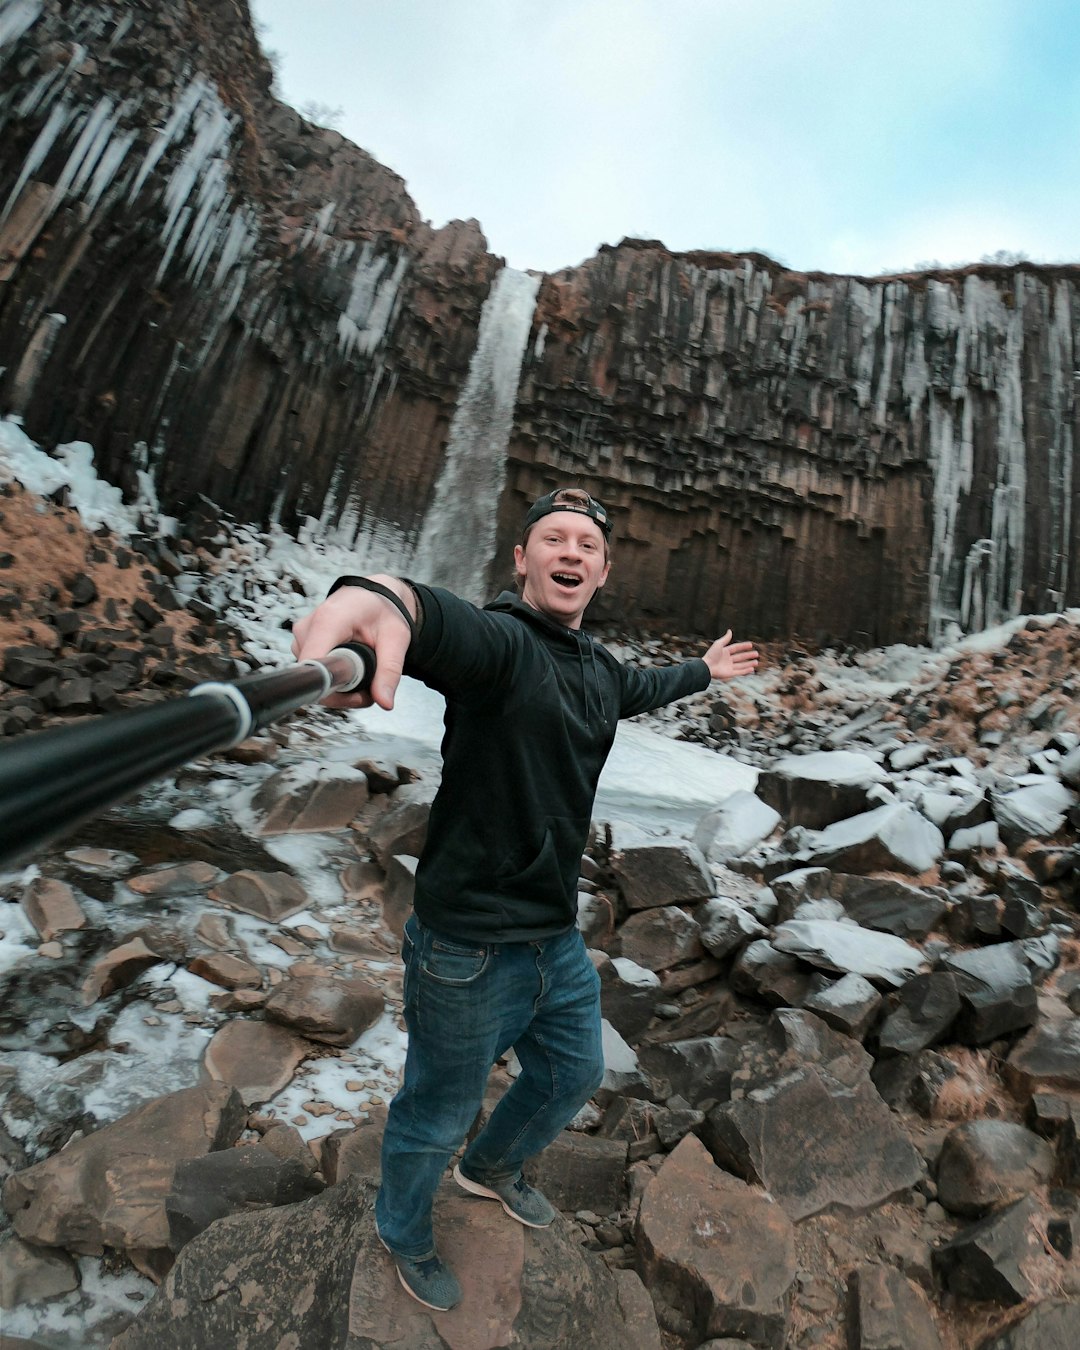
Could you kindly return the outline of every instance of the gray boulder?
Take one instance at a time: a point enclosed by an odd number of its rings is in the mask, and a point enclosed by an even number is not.
[[[169,1224],[170,1245],[177,1252],[213,1222],[227,1215],[295,1203],[323,1190],[325,1184],[313,1176],[310,1169],[297,1160],[282,1160],[260,1145],[248,1145],[224,1150],[181,1162],[174,1173],[172,1187],[165,1206]]]
[[[719,1165],[766,1188],[794,1222],[833,1207],[863,1213],[915,1185],[924,1176],[923,1162],[868,1079],[847,1085],[814,1065],[793,1070],[768,1086],[751,1090],[744,1099],[718,1105],[708,1115],[701,1135]]]
[[[695,917],[700,927],[702,945],[712,955],[720,959],[756,940],[767,936],[767,930],[749,910],[734,900],[723,897],[717,897],[709,900],[697,910]]]
[[[805,1000],[804,1009],[818,1016],[831,1027],[845,1035],[861,1040],[865,1037],[876,1019],[882,1004],[882,996],[868,981],[858,974],[850,973],[820,989]]]
[[[898,987],[925,965],[925,959],[921,951],[891,934],[873,932],[850,922],[825,919],[792,919],[774,929],[772,943],[780,951],[793,955],[810,964],[842,974],[854,973],[889,986]]]
[[[946,969],[917,975],[903,984],[895,996],[893,1005],[878,1031],[878,1047],[884,1053],[913,1054],[943,1039],[961,1011],[961,1002],[955,976]]]
[[[935,1274],[948,1291],[963,1298],[992,1301],[1008,1305],[1018,1304],[1031,1296],[1044,1279],[1056,1277],[1054,1257],[1047,1252],[1039,1235],[1040,1229],[1045,1227],[1045,1217],[1037,1200],[1029,1196],[963,1229],[934,1252],[932,1257]]]
[[[961,1012],[955,1024],[955,1035],[966,1044],[985,1045],[1004,1035],[1034,1025],[1038,1011],[1034,974],[1020,943],[1007,943],[970,951],[946,953],[940,960],[939,967],[953,974],[961,1002]]]
[[[623,897],[631,911],[693,903],[715,894],[715,883],[705,858],[700,849],[693,844],[679,840],[658,840],[612,849],[611,866]]]
[[[982,1119],[958,1126],[946,1136],[938,1161],[937,1180],[939,1202],[950,1212],[967,1217],[977,1217],[1021,1198],[1049,1179],[1054,1169],[1055,1157],[1051,1146],[1021,1125],[999,1120]]]
[[[1075,1350],[1080,1343],[1080,1301],[1052,1299],[1038,1304],[1022,1318],[1001,1332],[995,1333],[980,1343],[978,1350]]]
[[[791,826],[799,825],[816,830],[865,811],[872,805],[871,790],[887,779],[887,774],[877,762],[867,756],[846,751],[824,752],[784,757],[759,775],[756,794]]]
[[[909,939],[922,939],[936,925],[948,907],[941,894],[909,885],[894,878],[860,876],[836,872],[830,878],[828,894],[842,904],[847,915],[864,927]]]
[[[897,801],[840,821],[818,832],[810,832],[798,838],[798,850],[790,860],[789,866],[823,866],[838,871],[862,874],[881,871],[898,871],[918,875],[930,869],[944,854],[944,840],[940,830],[911,806]]]

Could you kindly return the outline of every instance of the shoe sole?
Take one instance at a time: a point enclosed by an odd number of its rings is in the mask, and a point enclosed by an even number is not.
[[[441,1305],[431,1303],[424,1299],[407,1283],[401,1270],[394,1260],[394,1266],[401,1286],[410,1297],[423,1306],[435,1311],[450,1311],[459,1304]],[[384,1249],[394,1258],[395,1254],[379,1235],[379,1240]]]
[[[493,1199],[499,1202],[506,1213],[522,1225],[535,1229],[543,1229],[551,1225],[554,1221],[554,1214],[550,1220],[543,1223],[532,1222],[518,1214],[497,1192],[470,1179],[462,1173],[459,1166],[455,1165],[453,1172],[454,1179],[463,1189],[472,1194],[485,1198]]]

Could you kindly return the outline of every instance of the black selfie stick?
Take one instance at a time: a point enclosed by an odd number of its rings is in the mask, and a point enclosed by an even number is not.
[[[306,660],[279,670],[256,673],[231,682],[209,682],[198,685],[185,697],[20,737],[0,749],[0,866],[15,862],[158,777],[198,757],[229,748],[288,713],[331,694],[367,690],[375,673],[375,651],[363,644],[347,644],[318,660]]]

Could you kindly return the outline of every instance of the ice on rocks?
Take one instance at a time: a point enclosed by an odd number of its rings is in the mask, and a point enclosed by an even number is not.
[[[797,956],[808,963],[843,973],[856,973],[869,980],[878,980],[897,988],[925,966],[925,958],[918,949],[890,934],[872,932],[850,922],[824,919],[799,920],[794,919],[777,926],[771,942],[778,951]]]
[[[744,856],[755,845],[768,837],[780,822],[780,813],[765,803],[753,792],[740,790],[731,794],[721,805],[705,815],[698,824],[693,836],[693,842],[703,853],[709,862],[723,862]]]
[[[918,875],[933,866],[944,852],[944,840],[939,829],[910,806],[897,802],[839,821],[818,832],[807,832],[805,845],[797,856],[797,860],[809,865],[825,865],[856,872],[896,868]]]
[[[1030,837],[1047,837],[1056,834],[1062,827],[1066,813],[1080,798],[1063,784],[1051,779],[1043,779],[1002,794],[992,794],[991,799],[994,816],[1004,832]]]
[[[641,966],[629,958],[617,957],[611,961],[623,981],[634,986],[647,988],[659,986],[661,982],[659,977],[656,973]]]

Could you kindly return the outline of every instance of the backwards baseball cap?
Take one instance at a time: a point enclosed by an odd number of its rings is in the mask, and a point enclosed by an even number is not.
[[[611,535],[611,524],[606,508],[582,489],[570,488],[560,488],[538,499],[528,511],[523,525],[526,533],[537,521],[556,511],[573,511],[587,516],[598,524],[607,539]]]

